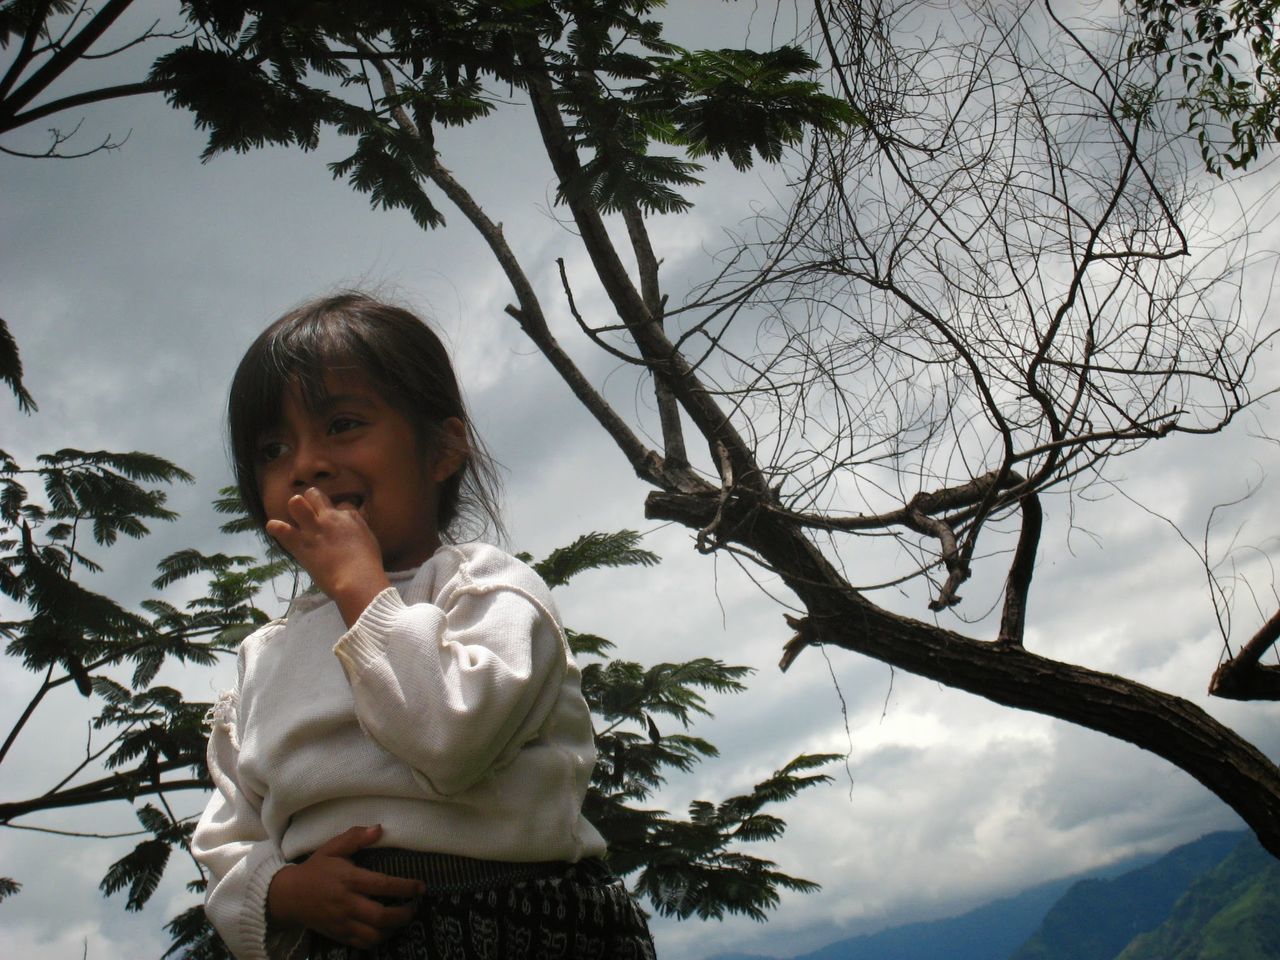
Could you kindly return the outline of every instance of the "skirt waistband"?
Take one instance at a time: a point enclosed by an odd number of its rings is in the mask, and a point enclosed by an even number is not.
[[[456,855],[385,847],[360,849],[352,858],[356,866],[397,877],[424,881],[431,893],[465,891],[568,876],[582,880],[607,881],[614,879],[608,868],[600,858],[590,858],[574,863],[565,861],[515,862],[483,860]]]

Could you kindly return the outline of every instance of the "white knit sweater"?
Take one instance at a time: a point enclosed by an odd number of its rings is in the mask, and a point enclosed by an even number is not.
[[[580,814],[595,756],[589,711],[547,587],[531,569],[493,546],[444,546],[417,571],[392,576],[393,586],[376,597],[348,631],[334,603],[319,594],[308,594],[293,603],[286,619],[267,624],[242,643],[238,685],[215,704],[207,761],[216,788],[192,838],[195,855],[211,872],[205,911],[239,960],[260,960],[283,951],[268,945],[265,900],[270,881],[279,868],[353,826],[383,825],[378,845],[509,861],[575,860],[604,853],[604,839]]]

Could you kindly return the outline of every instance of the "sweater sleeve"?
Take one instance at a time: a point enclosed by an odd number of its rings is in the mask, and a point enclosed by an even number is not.
[[[536,736],[554,705],[567,668],[567,654],[560,628],[549,609],[542,583],[474,582],[463,576],[434,603],[406,603],[393,587],[378,595],[334,648],[351,685],[357,715],[366,732],[384,749],[405,761],[425,788],[442,797],[461,792],[513,759],[521,746]]]
[[[222,695],[211,712],[211,732],[206,760],[215,789],[192,836],[192,853],[209,872],[205,909],[208,918],[237,960],[262,960],[292,956],[301,933],[269,931],[266,915],[266,895],[274,874],[286,864],[278,845],[268,836],[260,816],[262,799],[241,783],[237,772],[239,749],[237,728],[238,690]]]

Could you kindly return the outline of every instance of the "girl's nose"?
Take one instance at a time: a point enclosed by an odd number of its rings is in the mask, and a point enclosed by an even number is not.
[[[333,476],[334,467],[324,443],[312,441],[302,441],[298,443],[293,461],[293,483],[295,487],[304,488],[311,486],[317,480]]]

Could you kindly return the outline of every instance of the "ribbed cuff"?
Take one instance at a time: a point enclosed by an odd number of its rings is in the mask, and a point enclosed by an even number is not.
[[[395,587],[388,587],[373,598],[350,629],[340,638],[333,648],[334,654],[339,658],[349,678],[359,673],[362,667],[385,657],[386,641],[392,634],[395,622],[405,609],[405,604]]]
[[[240,960],[266,960],[270,955],[267,944],[268,927],[267,914],[267,894],[272,880],[277,872],[288,864],[277,849],[271,853],[259,863],[247,883],[244,909],[239,926],[240,944],[248,950],[243,956],[237,953]]]

